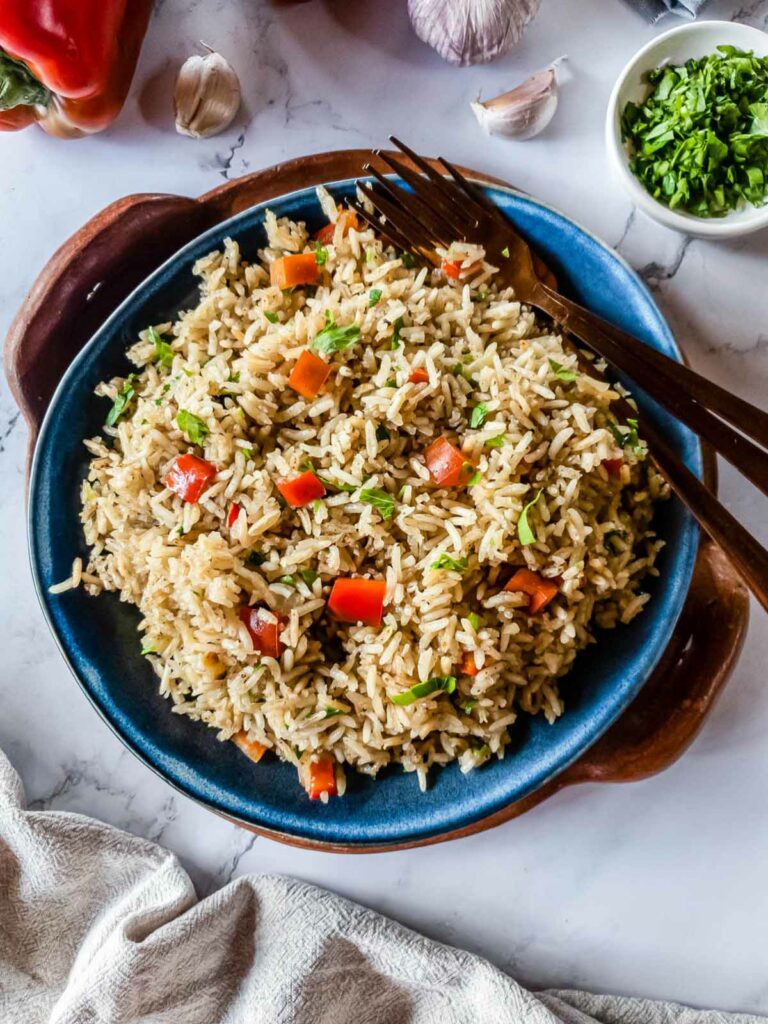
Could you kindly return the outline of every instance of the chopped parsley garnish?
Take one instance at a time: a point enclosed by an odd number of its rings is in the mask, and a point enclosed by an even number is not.
[[[481,402],[473,408],[470,418],[470,428],[478,429],[482,427],[486,420],[488,415],[488,408],[487,404]]]
[[[523,546],[531,545],[535,542],[536,538],[534,533],[528,522],[528,513],[537,503],[541,497],[543,491],[540,489],[534,498],[524,506],[517,524],[517,533],[518,539]]]
[[[171,367],[173,362],[174,354],[170,344],[164,341],[159,333],[154,327],[150,327],[147,332],[147,339],[153,343],[155,350],[155,361],[166,367]]]
[[[477,632],[481,625],[481,620],[479,616],[475,613],[469,613],[466,617],[475,632]]]
[[[107,426],[114,426],[125,412],[129,404],[136,394],[135,389],[133,385],[137,378],[137,374],[131,373],[125,380],[121,389],[118,393],[108,414],[105,422]]]
[[[326,264],[328,257],[328,251],[325,247],[318,245],[315,249],[314,253],[315,255],[315,260],[318,265],[321,266]]]
[[[635,418],[627,418],[627,424],[625,427],[613,422],[609,422],[608,427],[618,447],[630,450],[637,458],[641,459],[645,457],[645,450],[640,441],[638,431],[638,420]]]
[[[359,340],[360,334],[360,327],[354,324],[342,327],[336,325],[330,315],[326,314],[326,327],[315,336],[312,346],[315,350],[323,354],[328,354],[345,350]]]
[[[455,676],[438,676],[415,684],[410,688],[395,695],[391,698],[393,703],[402,706],[407,706],[422,698],[437,692],[453,693],[456,689],[457,681]]]
[[[510,258],[510,251],[508,246],[503,248],[500,254],[506,258]]]
[[[460,708],[465,714],[469,715],[473,709],[477,706],[479,700],[472,698],[468,698],[458,704]]]
[[[322,499],[317,499],[313,500],[312,504],[312,508],[315,515],[323,508],[323,503]]]
[[[227,382],[232,383],[240,383],[240,376],[241,376],[239,371],[230,374],[227,379]]]
[[[187,435],[189,439],[193,444],[200,445],[204,443],[206,437],[209,433],[209,429],[205,422],[187,410],[180,409],[176,417],[176,422],[180,430]]]
[[[385,384],[384,386],[388,388],[396,388],[399,386],[394,378],[390,378]]]
[[[156,648],[151,644],[144,644],[141,649],[141,654],[145,656],[149,654],[156,653]]]
[[[404,324],[403,317],[398,317],[393,324],[393,331],[390,346],[393,351],[400,346],[400,334]]]
[[[369,297],[368,304],[369,308],[376,306],[380,300],[382,296],[382,290],[374,288],[369,293]]]
[[[571,382],[577,379],[579,375],[577,372],[567,369],[561,364],[550,358],[548,361],[550,367],[555,377],[564,382]]]
[[[479,471],[475,471],[472,475],[467,482],[467,486],[470,487],[477,485],[481,481],[483,474]]]
[[[444,569],[461,572],[466,571],[468,564],[468,559],[464,558],[456,559],[445,553],[441,553],[438,557],[429,567],[433,570],[439,570]]]
[[[302,579],[307,585],[307,586],[311,587],[318,578],[318,573],[314,570],[309,569],[307,570],[301,570],[300,575]]]
[[[485,440],[485,446],[489,448],[498,448],[502,447],[506,443],[506,439],[503,433],[487,439]]]
[[[326,705],[323,710],[324,710],[323,718],[326,719],[338,716],[347,713],[346,709],[342,709]]]
[[[628,102],[621,113],[621,134],[630,151],[630,169],[654,198],[673,209],[679,208],[699,217],[720,217],[745,202],[762,207],[768,195],[768,56],[758,56],[729,45],[719,45],[716,53],[688,60],[683,66],[669,65],[653,69],[645,75],[650,91],[643,103]]]
[[[278,578],[278,583],[291,587],[295,586],[295,578],[291,575],[287,574]]]
[[[360,492],[359,500],[376,508],[380,513],[383,519],[387,520],[393,516],[396,505],[394,498],[384,491],[377,489],[365,489]]]
[[[413,269],[416,265],[416,258],[412,253],[408,252],[403,252],[400,257],[404,267],[407,269]]]
[[[274,312],[270,311],[264,311],[264,316],[270,323],[274,324],[278,323],[279,319],[278,314]]]

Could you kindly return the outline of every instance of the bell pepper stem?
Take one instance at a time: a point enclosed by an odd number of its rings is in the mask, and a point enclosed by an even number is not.
[[[51,96],[50,92],[32,73],[24,63],[9,56],[4,51],[0,50],[0,111],[9,110],[16,107],[31,106],[47,106]]]

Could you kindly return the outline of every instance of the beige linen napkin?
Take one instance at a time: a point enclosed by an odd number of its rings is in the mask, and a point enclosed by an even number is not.
[[[284,877],[243,877],[203,900],[198,900],[191,882],[173,855],[158,846],[75,813],[26,811],[21,781],[0,751],[0,1023],[5,1024],[355,1024],[633,1024],[758,1024],[758,1018],[694,1011],[680,1006],[570,992],[530,993],[482,958],[429,940],[380,915],[326,891]]]

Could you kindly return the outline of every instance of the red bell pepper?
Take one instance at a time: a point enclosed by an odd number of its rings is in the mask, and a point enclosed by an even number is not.
[[[475,467],[461,451],[443,436],[431,443],[425,453],[425,462],[430,475],[435,483],[448,487],[464,486],[473,474]]]
[[[152,0],[13,0],[0,6],[0,130],[18,130],[36,121],[50,134],[66,137],[76,137],[100,131],[112,122],[122,107],[128,92],[152,8]]]
[[[609,476],[616,478],[620,477],[624,463],[623,458],[618,458],[614,459],[607,459],[603,460],[602,464],[605,468]]]
[[[529,596],[528,612],[535,614],[546,606],[558,592],[559,586],[559,578],[546,578],[526,568],[522,568],[517,570],[505,586],[503,591],[512,592],[522,592]]]
[[[311,800],[319,800],[324,793],[331,797],[337,795],[337,788],[335,774],[335,762],[331,754],[323,753],[319,755],[318,760],[303,764],[300,773],[301,780],[308,795]]]
[[[330,365],[310,351],[305,350],[300,355],[288,379],[288,385],[305,398],[314,399],[319,393],[331,371]]]
[[[288,504],[294,508],[300,508],[325,495],[326,490],[323,484],[311,470],[307,470],[297,477],[290,480],[279,480],[276,486]]]
[[[237,502],[233,502],[229,510],[227,520],[228,527],[231,529],[237,521],[241,510],[241,506]]]
[[[420,368],[418,368],[413,370],[409,377],[409,382],[416,384],[429,382],[429,374],[427,370]]]
[[[241,731],[232,736],[233,742],[238,746],[241,751],[253,761],[257,763],[260,761],[267,749],[264,745],[255,740],[251,740],[248,736],[247,732]]]
[[[381,625],[386,588],[386,581],[355,578],[337,578],[334,583],[328,601],[328,608],[341,621],[353,623],[360,622],[377,628]]]
[[[166,486],[177,494],[183,500],[189,503],[196,503],[212,479],[216,476],[217,470],[216,466],[192,454],[185,454],[178,457],[171,468],[165,480]]]
[[[276,612],[272,612],[277,622],[269,621],[264,614],[264,610],[256,607],[245,606],[240,608],[239,615],[251,638],[254,650],[268,657],[279,658],[283,650],[283,645],[280,639],[280,635],[285,625],[285,617]]]

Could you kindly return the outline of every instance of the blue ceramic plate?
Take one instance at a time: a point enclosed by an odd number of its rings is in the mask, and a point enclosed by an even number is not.
[[[309,801],[298,783],[294,767],[269,758],[254,766],[231,744],[217,742],[213,729],[172,714],[170,705],[159,696],[156,676],[140,653],[137,611],[109,593],[95,599],[79,590],[52,598],[48,586],[68,576],[74,555],[87,556],[78,518],[80,486],[88,461],[81,440],[100,432],[105,412],[104,401],[93,396],[96,383],[127,371],[126,349],[145,325],[174,319],[179,310],[195,304],[196,285],[191,272],[193,262],[232,236],[250,258],[264,242],[262,206],[256,206],[213,228],[183,248],[153,274],[115,311],[70,367],[55,394],[39,436],[32,469],[29,510],[29,532],[32,567],[41,603],[67,662],[90,699],[127,746],[167,780],[194,799],[243,822],[313,842],[351,845],[414,842],[468,825],[531,793],[581,755],[621,713],[649,676],[665,648],[686,597],[697,551],[698,531],[678,501],[667,502],[658,512],[657,529],[667,542],[647,609],[631,625],[608,632],[578,658],[573,671],[561,684],[568,709],[555,725],[522,717],[506,756],[464,777],[455,766],[432,772],[429,792],[421,795],[415,777],[392,768],[374,781],[349,771],[347,795],[326,805]],[[644,285],[615,253],[564,216],[532,198],[491,187],[487,192],[552,265],[564,290],[586,306],[674,358],[680,356],[668,328]],[[677,421],[637,395],[687,465],[701,476],[701,454],[695,437]],[[269,202],[271,210],[316,227],[324,221],[313,188]],[[332,186],[338,199],[353,192],[351,181]]]

